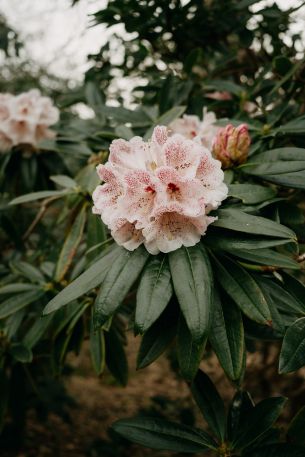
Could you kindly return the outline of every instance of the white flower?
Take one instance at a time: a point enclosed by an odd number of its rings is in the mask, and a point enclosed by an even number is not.
[[[93,212],[100,215],[104,223],[108,226],[115,241],[129,250],[133,250],[143,243],[150,253],[169,252],[183,246],[192,246],[199,242],[201,237],[215,218],[208,216],[209,210],[217,208],[227,196],[228,188],[223,182],[224,176],[220,162],[214,159],[209,151],[201,143],[186,138],[178,133],[168,137],[167,127],[159,126],[154,129],[151,141],[145,142],[142,138],[134,137],[130,141],[116,140],[111,144],[108,163],[97,167],[98,175],[104,183],[96,188],[93,194]]]
[[[0,94],[0,151],[5,151],[16,145],[25,143],[35,145],[42,139],[53,137],[54,133],[48,127],[58,121],[59,117],[59,110],[53,104],[50,98],[41,96],[40,91],[35,89],[16,96],[9,94]]]
[[[189,139],[195,139],[201,143],[201,144],[209,149],[211,149],[214,139],[218,132],[220,128],[215,125],[217,118],[213,112],[208,112],[206,107],[203,110],[203,117],[202,121],[198,116],[192,115],[185,115],[181,118],[175,120],[169,124],[169,129],[174,133],[178,133]]]

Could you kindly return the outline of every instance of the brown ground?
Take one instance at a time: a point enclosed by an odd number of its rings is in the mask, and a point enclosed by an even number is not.
[[[84,350],[81,356],[70,361],[75,370],[73,375],[66,380],[67,391],[76,400],[76,406],[70,410],[71,420],[70,424],[55,415],[51,414],[46,423],[41,424],[33,411],[29,411],[27,432],[23,451],[16,453],[1,453],[1,457],[107,457],[112,455],[105,451],[101,440],[108,440],[107,430],[113,421],[136,414],[139,409],[148,408],[152,405],[151,397],[164,396],[170,398],[169,414],[172,419],[180,420],[175,417],[175,410],[187,409],[193,404],[186,384],[177,378],[170,369],[167,359],[164,357],[145,369],[138,372],[135,371],[135,360],[137,349],[132,336],[130,338],[128,349],[130,368],[130,379],[126,388],[115,385],[110,375],[106,374],[99,379],[92,372],[87,350]],[[305,403],[305,391],[304,387],[305,370],[291,376],[277,376],[275,358],[279,349],[275,346],[269,346],[269,352],[261,351],[248,357],[245,385],[251,392],[255,400],[271,395],[288,395],[291,399],[282,417],[285,422],[291,414]],[[211,356],[203,362],[203,368],[213,379],[225,400],[229,400],[235,391],[222,372],[215,357]],[[132,447],[115,448],[110,444],[114,457],[165,457],[173,454],[163,453]],[[203,425],[198,415],[197,425]]]

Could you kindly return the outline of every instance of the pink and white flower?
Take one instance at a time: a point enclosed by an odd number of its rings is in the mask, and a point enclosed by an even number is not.
[[[202,121],[198,116],[194,115],[183,115],[183,117],[175,120],[169,124],[169,129],[174,133],[178,133],[189,139],[195,139],[203,145],[209,149],[211,149],[214,139],[219,131],[219,127],[215,125],[217,118],[213,112],[208,112],[206,107],[203,110],[203,116]]]
[[[101,216],[104,223],[108,226],[115,241],[129,250],[133,250],[143,243],[150,253],[169,252],[183,246],[192,246],[199,242],[209,226],[215,219],[207,214],[213,209],[216,209],[227,196],[228,188],[223,182],[224,176],[220,162],[212,157],[211,152],[198,141],[188,139],[180,134],[169,135],[167,127],[157,126],[154,130],[151,140],[146,142],[141,137],[134,137],[130,141],[116,140],[112,143],[108,162],[96,168],[103,185],[98,185],[93,194],[93,212]]]
[[[9,94],[0,94],[0,151],[4,152],[19,144],[30,144],[35,146],[40,141],[46,138],[50,138],[54,137],[54,132],[48,128],[59,120],[59,110],[53,104],[50,98],[42,96],[39,90],[34,89],[16,96]]]

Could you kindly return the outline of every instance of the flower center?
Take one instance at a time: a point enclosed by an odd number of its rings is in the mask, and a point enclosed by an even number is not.
[[[173,193],[178,192],[180,190],[178,186],[177,185],[173,183],[169,183],[167,187],[169,191],[171,191]]]
[[[145,192],[148,192],[153,194],[154,192],[155,194],[155,190],[150,186],[148,186],[145,188]]]

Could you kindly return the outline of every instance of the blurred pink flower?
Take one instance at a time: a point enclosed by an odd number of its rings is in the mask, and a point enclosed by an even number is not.
[[[133,250],[143,243],[150,253],[169,252],[183,246],[192,246],[200,241],[201,236],[205,234],[207,226],[216,219],[207,215],[210,210],[216,209],[227,196],[228,189],[224,182],[224,175],[219,161],[214,159],[209,151],[199,142],[188,139],[178,133],[168,137],[167,127],[159,126],[154,129],[151,141],[145,142],[141,137],[134,137],[129,142],[121,139],[113,141],[110,147],[110,153],[108,163],[97,167],[98,174],[103,183],[97,187],[93,193],[93,212],[100,215],[104,223],[108,226],[115,241],[129,250]]]
[[[35,146],[41,140],[54,137],[55,133],[48,128],[59,120],[59,110],[53,104],[50,98],[42,96],[39,90],[34,89],[15,96],[11,94],[0,94],[0,151],[4,152],[14,146],[20,144],[30,144]]]
[[[205,94],[205,97],[219,101],[225,101],[232,100],[232,95],[227,91],[213,91],[215,92],[210,92]]]
[[[246,124],[242,124],[236,127],[230,124],[225,127],[226,128],[221,129],[214,141],[213,148],[213,153],[214,157],[222,162],[223,168],[228,168],[242,164],[247,160],[251,139],[248,131],[248,127]]]
[[[214,139],[220,128],[215,125],[217,118],[213,112],[208,112],[206,108],[204,108],[203,113],[203,117],[202,121],[198,116],[194,115],[185,115],[181,118],[175,120],[169,124],[169,128],[172,133],[178,133],[189,139],[195,139],[208,149],[211,149]]]

